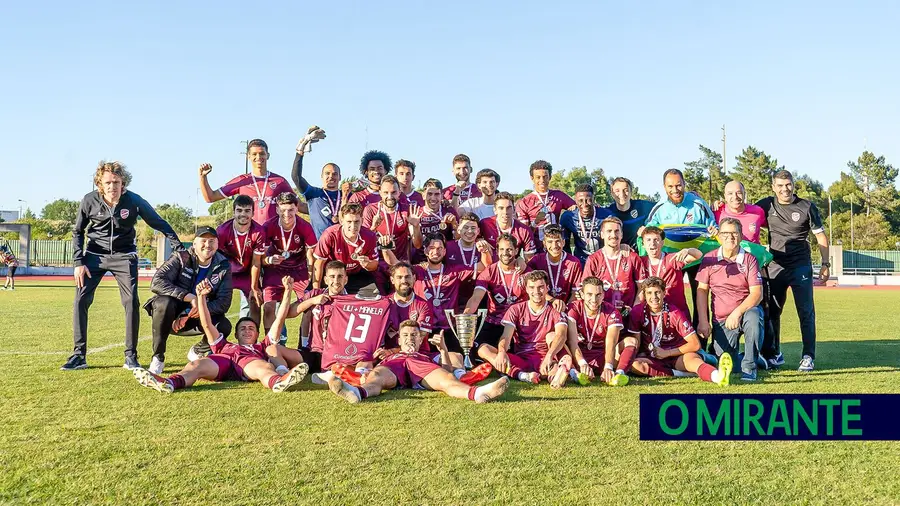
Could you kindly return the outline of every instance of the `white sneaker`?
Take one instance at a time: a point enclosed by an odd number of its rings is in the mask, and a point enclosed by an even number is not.
[[[150,364],[147,370],[153,374],[160,375],[162,374],[165,364],[163,361],[161,361],[154,356],[152,359]]]
[[[313,384],[322,385],[327,385],[329,380],[335,375],[329,370],[324,372],[314,373],[311,376],[311,380]]]
[[[803,356],[798,369],[799,372],[810,372],[814,370],[814,362],[811,356],[807,355],[803,355]]]

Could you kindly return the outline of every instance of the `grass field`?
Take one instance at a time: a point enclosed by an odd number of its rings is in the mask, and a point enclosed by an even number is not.
[[[642,442],[638,438],[638,396],[642,393],[701,393],[721,391],[696,379],[636,380],[628,388],[568,387],[560,391],[514,384],[502,402],[478,406],[430,392],[392,392],[355,407],[310,384],[301,391],[275,395],[257,383],[205,383],[167,397],[139,386],[121,367],[124,323],[117,290],[111,281],[100,286],[91,314],[89,341],[88,370],[59,372],[72,347],[72,283],[20,280],[16,292],[0,292],[0,502],[20,504],[438,504],[720,504],[725,503],[900,504],[900,446],[895,442]],[[786,366],[782,372],[762,373],[759,383],[732,385],[735,393],[900,393],[900,340],[896,322],[900,291],[820,290],[816,294],[819,336],[817,370],[809,375],[795,372],[800,353],[796,314],[789,310],[784,321]],[[167,375],[182,367],[192,338],[170,338]],[[150,339],[140,340],[140,361],[146,365],[150,358]],[[142,319],[141,336],[150,336],[150,320]],[[148,298],[147,282],[142,282],[141,300]]]

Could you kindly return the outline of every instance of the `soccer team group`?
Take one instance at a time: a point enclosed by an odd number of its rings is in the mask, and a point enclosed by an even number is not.
[[[207,203],[232,197],[233,218],[216,227],[198,227],[192,246],[186,250],[172,229],[143,198],[128,189],[132,177],[120,162],[101,162],[93,176],[98,189],[83,198],[73,234],[76,290],[74,313],[74,352],[62,370],[86,369],[88,311],[101,278],[107,271],[116,277],[126,315],[125,365],[142,385],[166,393],[192,386],[198,379],[259,381],[277,393],[297,388],[312,369],[311,381],[354,403],[398,387],[437,390],[456,397],[484,403],[504,394],[510,379],[560,388],[568,382],[627,386],[630,376],[693,376],[725,387],[734,371],[743,381],[756,381],[758,369],[781,367],[780,320],[788,288],[792,288],[800,322],[803,348],[799,371],[813,371],[815,354],[815,317],[809,233],[815,234],[823,259],[828,259],[828,243],[815,205],[794,195],[792,174],[784,170],[773,175],[772,194],[753,205],[745,203],[744,186],[733,180],[713,207],[685,188],[683,174],[674,168],[663,173],[665,198],[656,203],[632,198],[632,182],[622,176],[611,181],[612,206],[597,207],[592,185],[580,185],[572,195],[550,187],[553,167],[541,159],[528,168],[534,191],[519,199],[498,189],[502,177],[491,168],[473,172],[469,157],[460,153],[451,160],[455,183],[446,187],[436,178],[414,191],[415,163],[372,150],[363,154],[358,182],[341,182],[341,168],[330,162],[321,169],[321,187],[303,176],[303,158],[326,133],[312,126],[297,146],[290,178],[306,201],[301,202],[288,180],[268,170],[269,148],[263,140],[251,140],[246,151],[253,173],[237,176],[216,190],[209,185],[210,164],[199,166],[201,190]],[[137,338],[140,321],[134,225],[138,217],[168,237],[174,251],[151,281],[152,298],[142,306],[152,318],[153,358],[145,370],[137,360]],[[200,336],[181,372],[164,377],[166,341],[171,334]],[[665,243],[666,230],[693,225],[722,244],[705,254],[695,247],[673,248]],[[455,315],[487,314],[471,346],[462,346],[453,331]],[[771,261],[763,266],[742,242],[758,243],[763,227],[768,230]],[[287,347],[286,319],[301,317],[298,346]],[[242,314],[233,327],[227,316],[235,289],[242,295]],[[688,306],[684,277],[688,278],[694,311]],[[829,263],[823,260],[819,277],[827,280]],[[500,378],[484,383],[495,370]],[[233,329],[237,342],[227,340]]]

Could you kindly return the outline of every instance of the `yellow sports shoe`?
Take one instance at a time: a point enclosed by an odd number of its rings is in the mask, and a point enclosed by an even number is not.
[[[616,373],[610,383],[611,386],[626,386],[629,382],[629,377],[625,374],[620,373]]]
[[[730,386],[730,376],[733,368],[733,364],[731,356],[729,353],[723,353],[721,357],[719,357],[718,371],[720,375],[720,379],[716,384],[720,386]]]

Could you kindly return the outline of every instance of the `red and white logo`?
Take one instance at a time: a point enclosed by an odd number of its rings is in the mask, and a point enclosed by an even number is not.
[[[294,238],[293,239],[295,243],[299,243],[300,241],[300,236],[294,236]]]
[[[274,182],[270,182],[269,185],[270,189],[275,190],[277,186],[277,183],[273,181]]]
[[[121,219],[127,219],[130,214],[129,210],[127,209],[121,209],[120,211],[120,215]]]
[[[791,215],[792,220],[796,222],[798,222],[800,219],[800,213],[798,212],[793,212]]]

